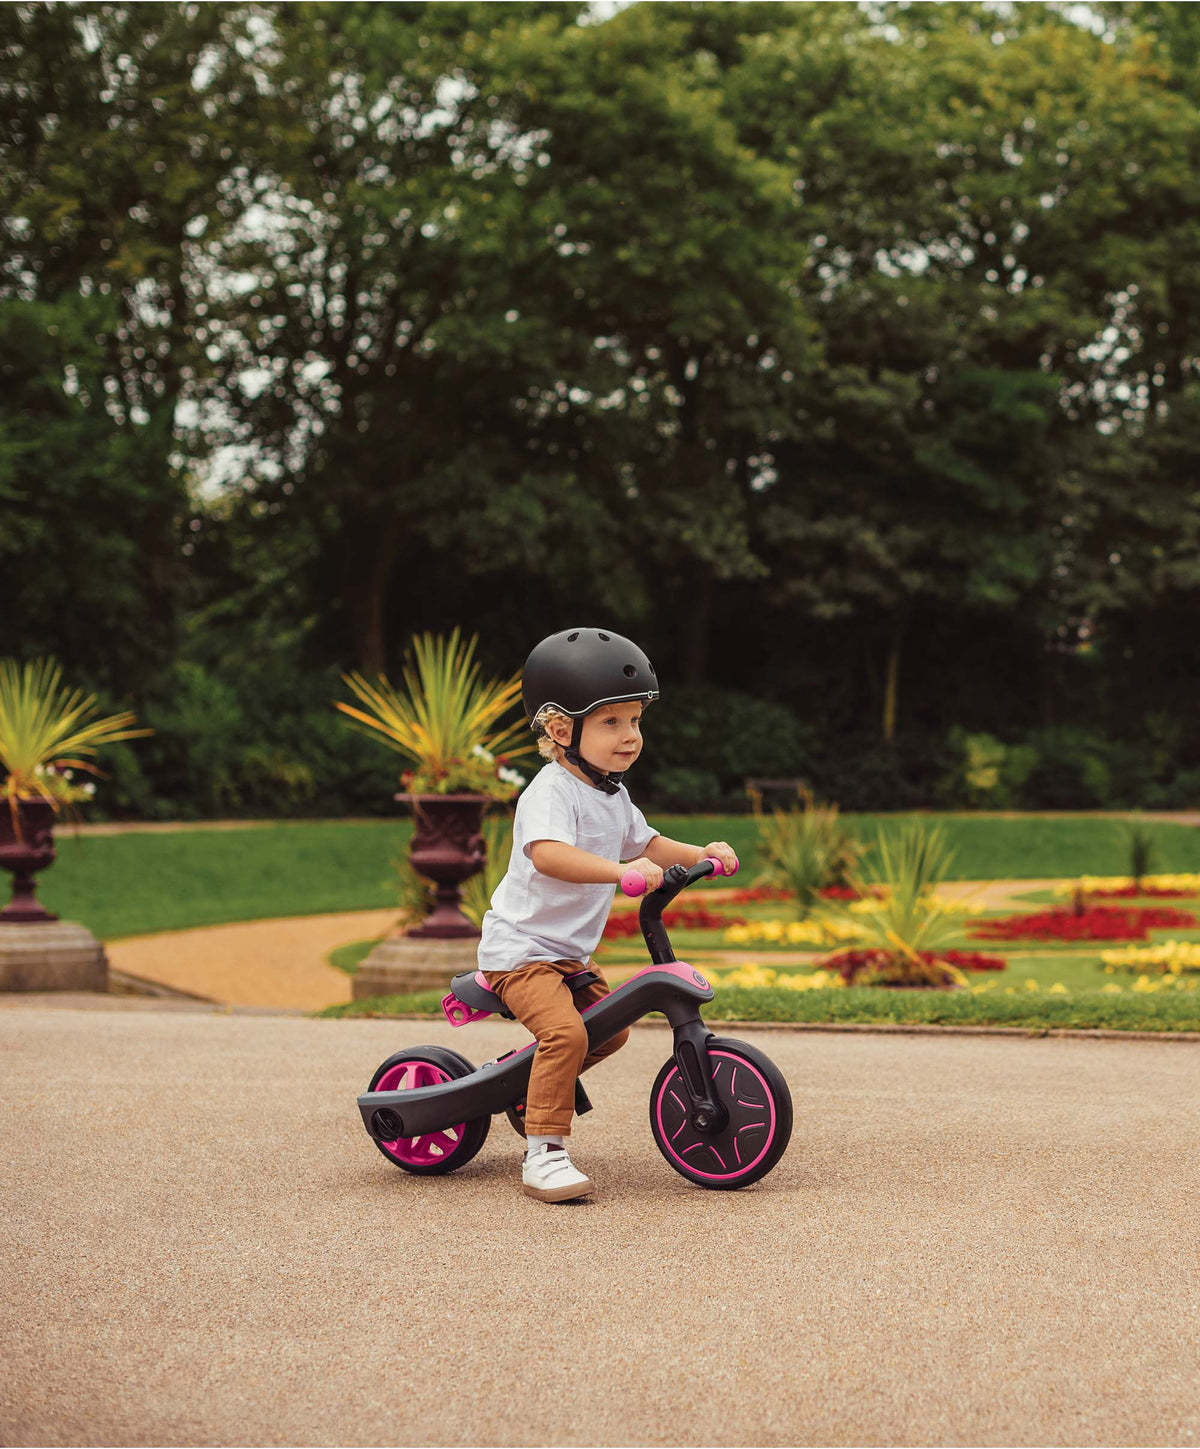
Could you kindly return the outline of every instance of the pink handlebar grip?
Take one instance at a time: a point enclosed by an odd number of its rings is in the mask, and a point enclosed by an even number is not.
[[[733,871],[726,871],[721,861],[713,856],[704,858],[711,861],[714,867],[714,875],[718,876],[735,874],[740,866],[740,862],[735,863]]]
[[[641,896],[646,892],[647,886],[644,876],[638,871],[630,870],[623,875],[620,882],[621,889],[626,896],[633,897]]]

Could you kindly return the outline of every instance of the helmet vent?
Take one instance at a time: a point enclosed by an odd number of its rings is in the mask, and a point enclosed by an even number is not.
[[[622,669],[626,677],[632,678],[636,676],[636,667],[632,665],[628,664]]]
[[[602,632],[598,632],[598,638],[605,642],[610,642],[610,636]]]
[[[575,642],[579,637],[578,632],[568,634],[568,642]]]

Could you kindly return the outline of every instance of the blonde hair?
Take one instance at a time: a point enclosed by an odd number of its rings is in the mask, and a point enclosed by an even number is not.
[[[573,719],[550,705],[544,705],[533,719],[533,726],[541,730],[537,743],[539,754],[548,761],[560,762],[563,755],[563,748],[549,734],[545,727],[551,722],[561,720],[573,727]]]

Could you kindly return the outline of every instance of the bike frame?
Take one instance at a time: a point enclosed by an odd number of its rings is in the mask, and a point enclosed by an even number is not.
[[[698,1006],[713,999],[713,988],[699,971],[676,960],[661,916],[663,908],[685,887],[714,872],[714,861],[706,858],[689,869],[678,864],[665,871],[663,885],[643,897],[638,919],[653,963],[582,1011],[590,1052],[653,1010],[663,1012],[673,1030],[673,1052],[690,1099],[690,1118],[696,1131],[718,1134],[728,1122],[728,1113],[712,1081],[707,1044],[713,1035],[701,1020]],[[417,1137],[502,1111],[525,1096],[536,1040],[484,1064],[468,1075],[441,1084],[408,1090],[367,1092],[357,1098],[366,1132],[381,1142]]]

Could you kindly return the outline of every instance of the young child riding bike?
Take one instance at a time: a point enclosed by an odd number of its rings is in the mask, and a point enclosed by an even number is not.
[[[526,1096],[525,1121],[527,1148],[521,1171],[526,1194],[555,1203],[591,1193],[592,1181],[572,1165],[564,1141],[571,1131],[577,1077],[626,1043],[626,1029],[589,1054],[581,1010],[608,994],[610,986],[591,957],[604,931],[615,887],[628,869],[642,873],[650,890],[662,884],[663,869],[677,863],[690,867],[710,855],[735,871],[736,855],[724,840],[697,847],[656,834],[630,798],[621,778],[642,752],[641,718],[644,707],[659,697],[658,679],[644,651],[625,637],[596,629],[571,629],[547,637],[530,652],[523,673],[523,702],[546,763],[517,800],[510,863],[483,921],[477,962],[493,992],[537,1040]],[[600,979],[573,992],[564,979],[586,968]]]

